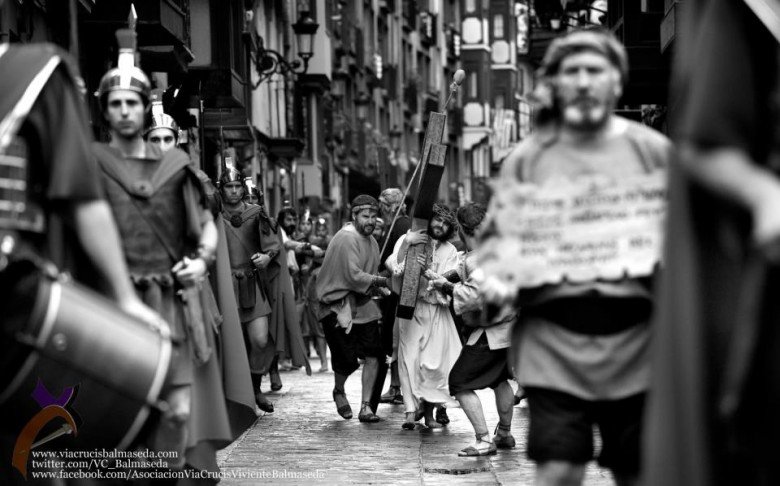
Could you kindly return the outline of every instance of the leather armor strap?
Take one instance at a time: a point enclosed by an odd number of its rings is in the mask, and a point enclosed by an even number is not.
[[[9,113],[0,122],[0,154],[4,153],[18,131],[47,82],[61,61],[59,56],[53,55],[37,73],[29,83],[21,97],[16,103]],[[0,54],[1,57],[7,54],[8,48],[6,47]]]

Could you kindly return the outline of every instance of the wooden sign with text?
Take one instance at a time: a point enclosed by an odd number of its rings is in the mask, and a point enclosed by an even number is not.
[[[487,275],[496,278],[513,289],[529,288],[566,281],[574,283],[603,279],[610,280],[651,275],[661,260],[663,244],[663,228],[666,212],[666,173],[660,172],[615,180],[597,178],[540,186],[498,180],[489,212],[497,234],[485,240],[478,253],[480,265]]]

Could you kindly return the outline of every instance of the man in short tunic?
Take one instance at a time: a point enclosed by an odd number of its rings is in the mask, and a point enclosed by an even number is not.
[[[370,409],[369,402],[376,377],[379,359],[383,359],[379,330],[380,310],[369,294],[387,286],[387,278],[377,276],[379,261],[379,247],[372,235],[378,211],[378,203],[372,196],[360,195],[352,201],[352,221],[336,233],[328,246],[316,284],[316,293],[320,303],[319,317],[332,355],[331,360],[335,378],[333,396],[339,414],[346,419],[352,418],[352,411],[344,392],[344,385],[348,377],[359,368],[358,358],[365,360],[362,376],[362,403],[358,419],[362,422],[376,422],[380,420]]]
[[[586,464],[594,457],[592,425],[599,425],[603,445],[598,460],[602,466],[611,469],[618,484],[634,484],[639,473],[639,447],[642,411],[649,380],[648,348],[650,332],[648,322],[653,306],[651,275],[643,277],[554,284],[521,290],[519,300],[521,311],[515,347],[517,381],[527,392],[530,414],[527,456],[538,463],[537,480],[540,484],[581,484]],[[671,145],[663,135],[647,127],[611,114],[618,101],[628,72],[626,50],[610,33],[596,30],[574,31],[552,42],[543,60],[541,85],[550,86],[550,102],[540,110],[540,118],[547,122],[517,147],[506,159],[501,176],[543,186],[552,181],[572,181],[597,175],[616,179],[655,172],[666,166]]]

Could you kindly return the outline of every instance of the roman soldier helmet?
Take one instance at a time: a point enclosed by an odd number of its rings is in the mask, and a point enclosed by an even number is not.
[[[151,94],[151,111],[152,115],[151,122],[145,133],[147,135],[153,130],[160,128],[166,128],[173,132],[174,137],[178,142],[179,136],[179,127],[175,120],[169,115],[165,113],[161,97],[161,93],[156,92]]]
[[[151,86],[150,80],[142,70],[135,66],[136,46],[136,36],[135,27],[137,20],[137,15],[134,7],[132,4],[127,27],[116,31],[116,35],[119,51],[117,67],[110,69],[101,79],[97,93],[101,108],[105,111],[108,92],[122,90],[135,92],[140,95],[145,106],[149,105]]]
[[[222,186],[227,183],[232,182],[241,182],[243,188],[244,184],[244,178],[239,170],[235,167],[234,163],[233,158],[229,156],[225,156],[224,158],[221,176],[220,177],[220,185]]]

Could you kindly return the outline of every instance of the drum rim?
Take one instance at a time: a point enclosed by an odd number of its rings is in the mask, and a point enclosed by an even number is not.
[[[146,405],[142,406],[139,410],[133,422],[124,436],[116,446],[117,449],[126,449],[132,442],[138,434],[145,423],[150,413],[150,404],[156,403],[165,381],[169,369],[172,350],[172,345],[170,339],[166,337],[165,333],[161,333],[161,343],[160,356],[152,383],[147,394]]]
[[[46,310],[39,334],[35,340],[34,348],[10,383],[5,391],[0,396],[0,405],[8,400],[17,390],[40,358],[40,349],[44,347],[49,338],[61,303],[62,289],[59,282],[53,281],[48,287],[49,297]],[[38,290],[39,294],[46,291],[45,286],[41,285]]]
[[[48,292],[48,301],[40,331],[35,339],[32,350],[7,387],[0,395],[0,405],[9,399],[18,389],[40,359],[41,355],[40,350],[46,346],[53,329],[61,304],[63,291],[61,282],[52,279],[48,285],[40,285],[38,289],[39,295]],[[117,449],[127,449],[132,442],[137,436],[150,414],[151,406],[155,404],[164,385],[170,364],[172,353],[172,345],[167,323],[162,322],[164,328],[160,330],[160,351],[154,376],[146,397],[146,404],[141,406],[135,416],[132,423],[116,446]]]

